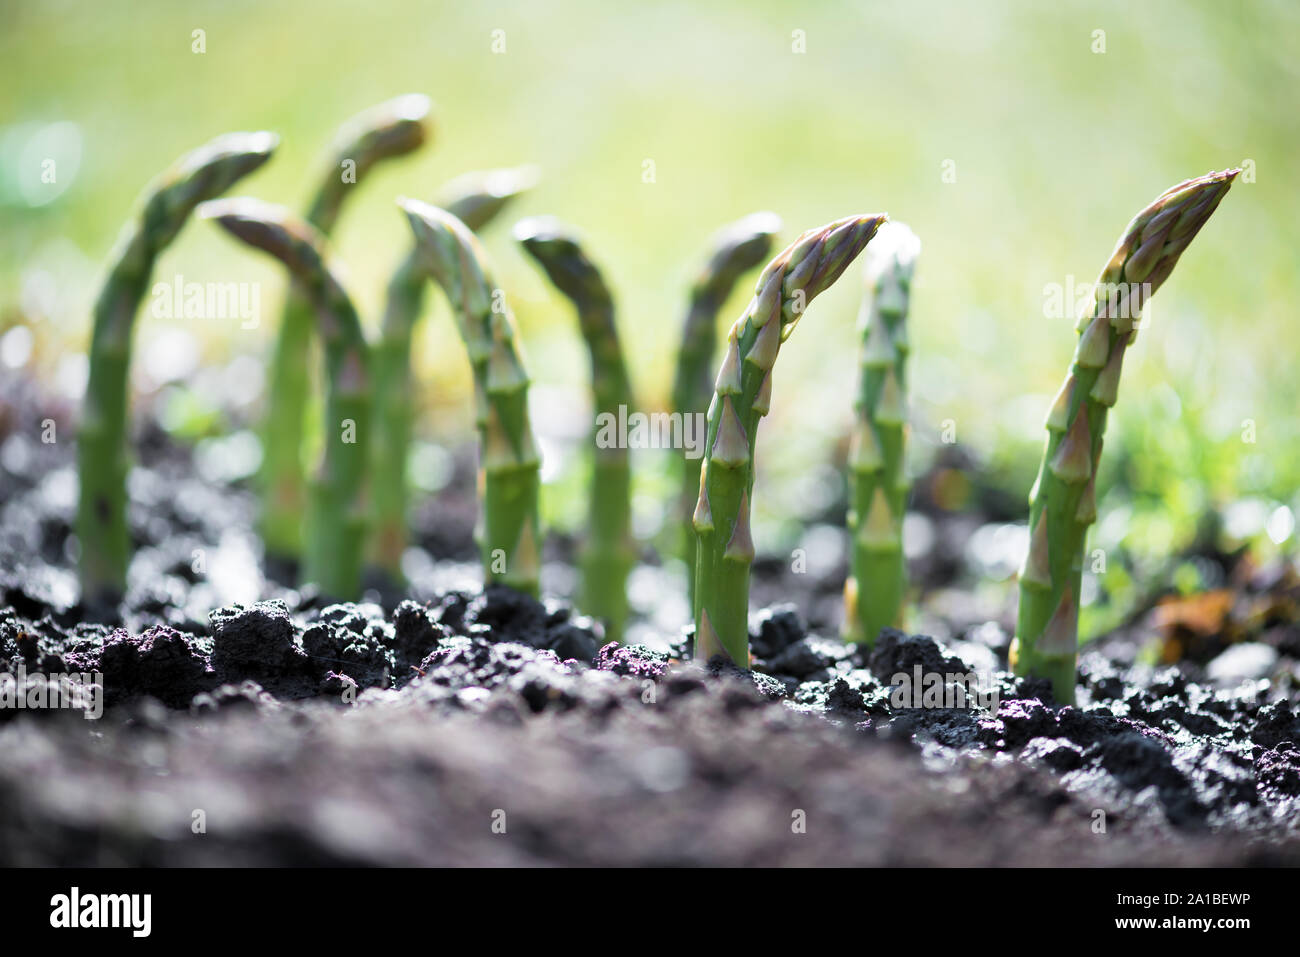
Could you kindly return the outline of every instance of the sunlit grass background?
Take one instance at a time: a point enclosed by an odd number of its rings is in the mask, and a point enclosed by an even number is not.
[[[223,2],[40,2],[0,6],[0,336],[17,324],[33,329],[35,367],[75,383],[99,269],[141,186],[178,155],[225,130],[271,128],[284,137],[278,156],[237,190],[302,207],[322,170],[322,151],[342,119],[375,102],[410,90],[428,93],[438,104],[433,148],[376,171],[349,204],[335,236],[356,299],[373,322],[386,278],[411,241],[392,198],[432,195],[443,181],[471,169],[535,162],[545,178],[506,218],[551,212],[580,226],[619,295],[619,323],[643,405],[665,407],[686,286],[717,226],[760,208],[781,214],[788,234],[851,213],[884,210],[912,225],[925,243],[913,300],[915,449],[921,469],[945,419],[982,463],[981,476],[1020,496],[1029,486],[1042,439],[1041,418],[1073,351],[1072,321],[1044,316],[1044,285],[1093,280],[1130,216],[1172,183],[1208,170],[1249,163],[1255,182],[1239,182],[1154,302],[1107,436],[1110,486],[1097,539],[1130,554],[1129,570],[1188,545],[1207,511],[1237,506],[1237,535],[1289,548],[1300,469],[1296,356],[1300,211],[1295,182],[1300,143],[1300,7],[1291,2],[997,3],[611,3]],[[769,520],[806,514],[794,478],[826,459],[850,422],[859,285],[854,274],[818,301],[782,354],[775,408],[759,449],[772,484],[759,501]],[[230,322],[141,319],[138,343],[157,343],[154,380],[191,371],[185,342],[198,340],[204,366],[268,352],[284,280],[276,268],[195,222],[158,264],[158,279],[262,282],[263,322],[250,332]],[[582,417],[586,360],[569,311],[513,246],[506,221],[484,236],[510,292],[548,415]],[[441,301],[419,335],[426,436],[447,443],[470,428],[468,369]],[[572,470],[559,469],[546,507],[562,524],[582,515]],[[642,485],[644,525],[655,525],[655,458]],[[44,159],[57,159],[57,183],[40,182]],[[194,30],[205,30],[206,53],[192,53]],[[747,283],[727,310],[733,318],[750,291]],[[504,31],[505,53],[492,53],[494,30]],[[22,340],[10,339],[9,360],[23,358]],[[1242,441],[1248,419],[1258,441]]]

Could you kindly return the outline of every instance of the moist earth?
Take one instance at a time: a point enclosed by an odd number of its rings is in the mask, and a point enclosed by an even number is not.
[[[264,601],[221,605],[222,587],[196,558],[216,542],[237,552],[253,518],[253,498],[238,484],[204,478],[188,453],[146,426],[130,488],[137,557],[123,605],[98,609],[77,603],[69,532],[76,487],[66,443],[41,444],[24,421],[66,417],[11,381],[0,399],[0,671],[28,674],[29,687],[62,672],[102,672],[104,714],[92,722],[71,711],[0,709],[0,862],[6,865],[555,864],[1186,865],[1300,863],[1300,705],[1295,641],[1237,644],[1213,660],[1155,667],[1139,663],[1137,635],[1121,631],[1081,655],[1077,707],[1060,707],[1045,684],[1006,672],[1007,633],[996,621],[965,627],[952,642],[887,630],[873,649],[844,645],[823,627],[810,629],[793,603],[775,604],[751,616],[753,671],[691,661],[691,635],[637,631],[645,644],[605,643],[598,626],[557,599],[538,601],[505,588],[445,587],[464,567],[428,558],[428,580],[405,594],[377,581],[364,603],[339,603],[263,579]],[[417,543],[433,555],[470,556],[463,490],[446,526],[416,524]],[[951,676],[936,699],[906,695],[906,680],[918,674]],[[971,673],[985,677],[978,694],[962,698],[956,679]]]

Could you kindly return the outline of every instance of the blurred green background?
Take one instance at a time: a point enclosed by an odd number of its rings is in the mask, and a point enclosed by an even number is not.
[[[913,299],[915,471],[924,470],[946,419],[979,463],[979,479],[1023,497],[1043,443],[1042,417],[1073,352],[1072,319],[1045,316],[1044,286],[1093,281],[1129,218],[1169,185],[1211,169],[1247,164],[1254,182],[1239,181],[1152,305],[1107,436],[1109,476],[1097,541],[1126,551],[1130,570],[1189,545],[1207,512],[1224,511],[1229,533],[1267,549],[1291,547],[1300,467],[1296,356],[1300,211],[1294,177],[1300,152],[1300,6],[1290,0],[1046,4],[1039,2],[704,3],[282,2],[39,2],[0,5],[0,335],[20,324],[33,330],[5,340],[3,372],[28,363],[74,392],[101,264],[143,184],[180,154],[225,130],[271,128],[284,137],[278,156],[237,190],[302,207],[337,124],[364,107],[409,90],[428,93],[438,104],[433,147],[377,170],[348,205],[335,240],[355,297],[373,322],[387,276],[411,242],[393,196],[431,196],[446,179],[471,169],[535,162],[544,178],[505,218],[549,212],[579,225],[615,287],[635,384],[646,407],[665,407],[686,288],[717,226],[757,209],[774,209],[787,223],[786,236],[850,213],[885,210],[914,227],[924,243]],[[758,456],[772,483],[759,503],[778,542],[816,508],[807,465],[827,461],[850,423],[860,285],[855,271],[819,301],[783,352],[775,406]],[[267,354],[284,280],[267,259],[248,255],[206,223],[193,223],[158,265],[157,279],[262,282],[262,324],[141,318],[138,343],[159,343],[142,389],[239,356]],[[571,314],[509,240],[508,221],[484,236],[519,317],[538,390],[540,430],[582,432],[586,360]],[[419,335],[427,435],[446,442],[470,429],[468,369],[441,301]],[[562,494],[571,470],[549,463],[548,511],[563,524],[582,515],[582,496]],[[658,456],[642,479],[641,527],[655,531]],[[58,182],[41,183],[41,161],[57,158]],[[255,396],[256,365],[244,362],[245,390]],[[730,322],[749,294],[749,280],[726,311]],[[191,52],[195,29],[206,31],[206,53]]]

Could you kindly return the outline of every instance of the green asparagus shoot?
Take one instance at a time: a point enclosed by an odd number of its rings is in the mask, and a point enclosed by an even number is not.
[[[845,218],[806,232],[767,265],[757,281],[755,296],[729,332],[708,415],[708,429],[693,525],[698,537],[695,603],[695,655],[703,661],[722,654],[741,667],[748,667],[748,592],[754,549],[750,525],[754,472],[754,446],[759,420],[770,410],[773,368],[780,346],[793,331],[811,300],[830,286],[861,253],[886,218],[884,214]]]
[[[679,354],[672,395],[673,412],[683,416],[704,414],[713,393],[712,371],[717,349],[717,319],[719,311],[742,276],[768,259],[775,236],[781,228],[781,219],[772,212],[757,212],[725,227],[714,236],[711,255],[691,286],[689,306],[682,329]],[[677,458],[679,494],[677,511],[681,519],[683,558],[687,566],[688,595],[694,606],[696,539],[690,521],[698,494],[698,469],[695,462],[684,455]]]
[[[468,172],[448,181],[439,191],[434,204],[454,215],[472,231],[477,233],[497,218],[504,209],[518,197],[536,186],[540,177],[538,169],[534,166],[525,166]]]
[[[302,297],[311,306],[324,353],[326,394],[324,455],[308,491],[306,529],[301,571],[302,581],[316,583],[326,595],[347,601],[359,598],[366,519],[365,491],[371,398],[369,352],[356,309],[326,258],[324,238],[314,227],[282,207],[247,198],[234,198],[206,203],[200,212],[246,244],[269,253],[285,265]]]
[[[479,541],[487,582],[504,584],[531,595],[538,594],[540,567],[539,479],[540,461],[530,421],[528,405],[529,381],[519,346],[515,322],[500,288],[491,280],[482,246],[466,225],[447,211],[419,201],[400,199],[429,273],[445,292],[457,316],[459,330],[466,346],[475,379],[476,401],[475,418],[480,437],[480,510]]]
[[[390,277],[380,339],[374,350],[375,426],[373,449],[372,490],[375,525],[372,542],[374,560],[396,581],[402,580],[401,559],[407,543],[407,497],[406,466],[413,421],[413,388],[411,358],[413,329],[423,310],[425,290],[430,277],[419,249],[414,245]],[[490,223],[516,197],[534,185],[538,176],[532,166],[463,174],[447,184],[440,193],[440,205],[476,232]]]
[[[910,228],[899,222],[889,222],[881,228],[865,255],[868,296],[863,302],[859,323],[863,344],[860,359],[859,395],[855,404],[856,421],[850,454],[850,505],[848,524],[851,537],[851,563],[844,593],[844,635],[847,640],[873,644],[882,627],[899,626],[906,580],[901,527],[908,490],[904,469],[907,423],[906,362],[909,350],[907,327],[911,282],[920,243]]]
[[[591,435],[593,460],[588,530],[582,553],[580,607],[603,622],[607,639],[621,641],[628,613],[627,579],[636,557],[631,528],[631,478],[627,443],[602,441],[596,423],[605,420],[617,421],[634,408],[627,368],[617,333],[613,297],[598,267],[588,258],[572,228],[553,219],[540,217],[521,221],[515,228],[515,237],[546,273],[549,279],[574,305],[581,333],[589,352],[594,419]]]
[[[1092,308],[1081,317],[1077,329],[1081,333],[1069,373],[1046,418],[1048,437],[1037,479],[1030,493],[1030,544],[1019,578],[1019,614],[1010,657],[1015,673],[1049,679],[1058,702],[1072,705],[1075,699],[1078,614],[1087,529],[1097,518],[1096,478],[1108,412],[1115,405],[1124,352],[1134,339],[1142,307],[1170,275],[1181,254],[1212,215],[1239,171],[1234,169],[1190,179],[1166,191],[1132,220],[1099,277]]]
[[[279,141],[273,133],[261,132],[225,134],[183,157],[145,192],[138,214],[124,230],[114,250],[108,277],[95,304],[89,362],[89,377],[78,438],[79,503],[77,520],[83,598],[92,602],[114,599],[124,591],[130,544],[127,516],[126,482],[131,460],[128,445],[128,375],[136,313],[149,287],[156,256],[175,238],[196,206],[225,192],[231,185],[266,162]]]
[[[302,543],[302,525],[307,481],[303,458],[308,408],[313,408],[310,369],[315,321],[312,305],[291,288],[285,302],[271,364],[261,481],[264,498],[262,532],[268,555],[286,561],[298,556]],[[407,94],[361,112],[339,128],[325,171],[306,214],[306,221],[326,237],[333,231],[344,203],[376,163],[412,152],[428,140],[431,103],[424,95]]]

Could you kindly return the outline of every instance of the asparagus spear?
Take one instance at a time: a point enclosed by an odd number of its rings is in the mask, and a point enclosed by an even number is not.
[[[773,239],[781,227],[781,219],[772,212],[757,212],[725,227],[713,239],[713,251],[691,288],[689,306],[681,333],[681,344],[672,395],[673,411],[684,417],[705,413],[713,389],[711,375],[717,339],[716,330],[718,312],[743,274],[758,266],[769,257]],[[688,571],[688,593],[693,606],[694,599],[696,543],[690,520],[698,493],[698,475],[693,462],[683,455],[676,460],[680,470],[678,512],[682,519],[683,555]]]
[[[434,205],[453,214],[472,231],[476,233],[493,221],[517,197],[536,186],[540,174],[535,166],[526,165],[518,167],[468,172],[448,181],[440,190]]]
[[[200,211],[238,239],[279,259],[288,269],[298,291],[311,306],[324,351],[326,378],[326,432],[322,462],[309,488],[305,540],[301,576],[304,582],[316,582],[326,595],[350,601],[359,596],[366,513],[364,496],[369,435],[370,393],[369,352],[355,308],[324,253],[325,239],[316,229],[284,208],[245,197],[207,202]]]
[[[418,247],[414,245],[390,278],[380,340],[374,349],[375,375],[375,434],[373,444],[372,486],[375,524],[373,551],[375,560],[395,579],[401,580],[400,560],[407,540],[406,507],[407,503],[406,464],[412,429],[411,341],[414,326],[422,311],[428,274]],[[537,174],[531,166],[465,174],[446,184],[439,204],[475,232],[490,223],[515,197],[535,184]]]
[[[881,228],[866,255],[865,280],[871,295],[863,301],[859,323],[863,341],[856,425],[850,452],[851,507],[847,518],[852,540],[851,566],[844,593],[844,635],[847,640],[873,644],[882,627],[898,625],[907,578],[902,546],[902,523],[907,491],[904,467],[907,428],[906,361],[909,350],[907,325],[911,280],[921,243],[909,226],[892,221]]]
[[[731,327],[708,415],[708,433],[693,524],[698,536],[695,608],[695,654],[704,661],[722,653],[744,668],[749,664],[747,617],[750,568],[754,555],[750,524],[754,471],[754,442],[759,420],[770,408],[773,366],[782,342],[792,333],[809,301],[831,285],[863,250],[887,217],[881,215],[848,217],[806,232],[765,267],[757,282],[755,295],[739,320]]]
[[[273,133],[229,133],[184,156],[145,193],[138,217],[127,226],[114,249],[109,275],[94,307],[89,379],[78,438],[79,502],[77,526],[81,551],[80,566],[84,597],[91,602],[112,599],[123,591],[130,548],[126,511],[126,480],[129,467],[127,381],[135,316],[140,302],[149,288],[155,259],[180,231],[194,207],[219,194],[267,161],[279,140]]]
[[[1030,546],[1020,574],[1018,620],[1010,658],[1015,673],[1051,679],[1056,698],[1065,705],[1074,703],[1078,605],[1087,528],[1096,520],[1096,476],[1108,412],[1115,403],[1124,352],[1136,335],[1134,323],[1143,305],[1170,275],[1180,255],[1210,217],[1240,171],[1234,169],[1190,179],[1166,191],[1131,221],[1100,276],[1092,309],[1081,318],[1079,340],[1071,369],[1046,418],[1048,437],[1039,473],[1030,495]]]
[[[269,555],[288,560],[300,554],[306,480],[303,463],[303,442],[310,392],[311,339],[315,321],[312,304],[291,288],[285,302],[272,359],[261,480],[265,497],[261,531]],[[404,155],[420,147],[428,137],[429,98],[418,94],[408,94],[372,107],[349,120],[340,129],[330,153],[331,159],[305,217],[323,236],[333,231],[345,199],[378,162]]]
[[[471,231],[461,221],[444,210],[416,200],[400,199],[429,271],[447,295],[458,317],[458,325],[469,355],[476,385],[476,419],[481,445],[480,489],[482,510],[479,537],[487,581],[508,585],[536,596],[540,569],[540,532],[538,510],[540,461],[529,420],[527,375],[518,345],[516,327],[502,290],[494,285],[486,269],[486,255]]]
[[[599,269],[590,261],[571,228],[551,218],[532,218],[516,224],[514,236],[547,274],[552,283],[573,303],[590,358],[593,407],[597,422],[610,415],[617,422],[621,405],[625,413],[633,406],[630,383],[616,327],[612,295]],[[628,451],[619,441],[602,448],[596,427],[592,426],[593,470],[590,491],[588,535],[580,562],[582,575],[581,604],[587,612],[604,622],[607,639],[621,641],[628,611],[626,580],[636,558],[631,529],[631,480]]]

